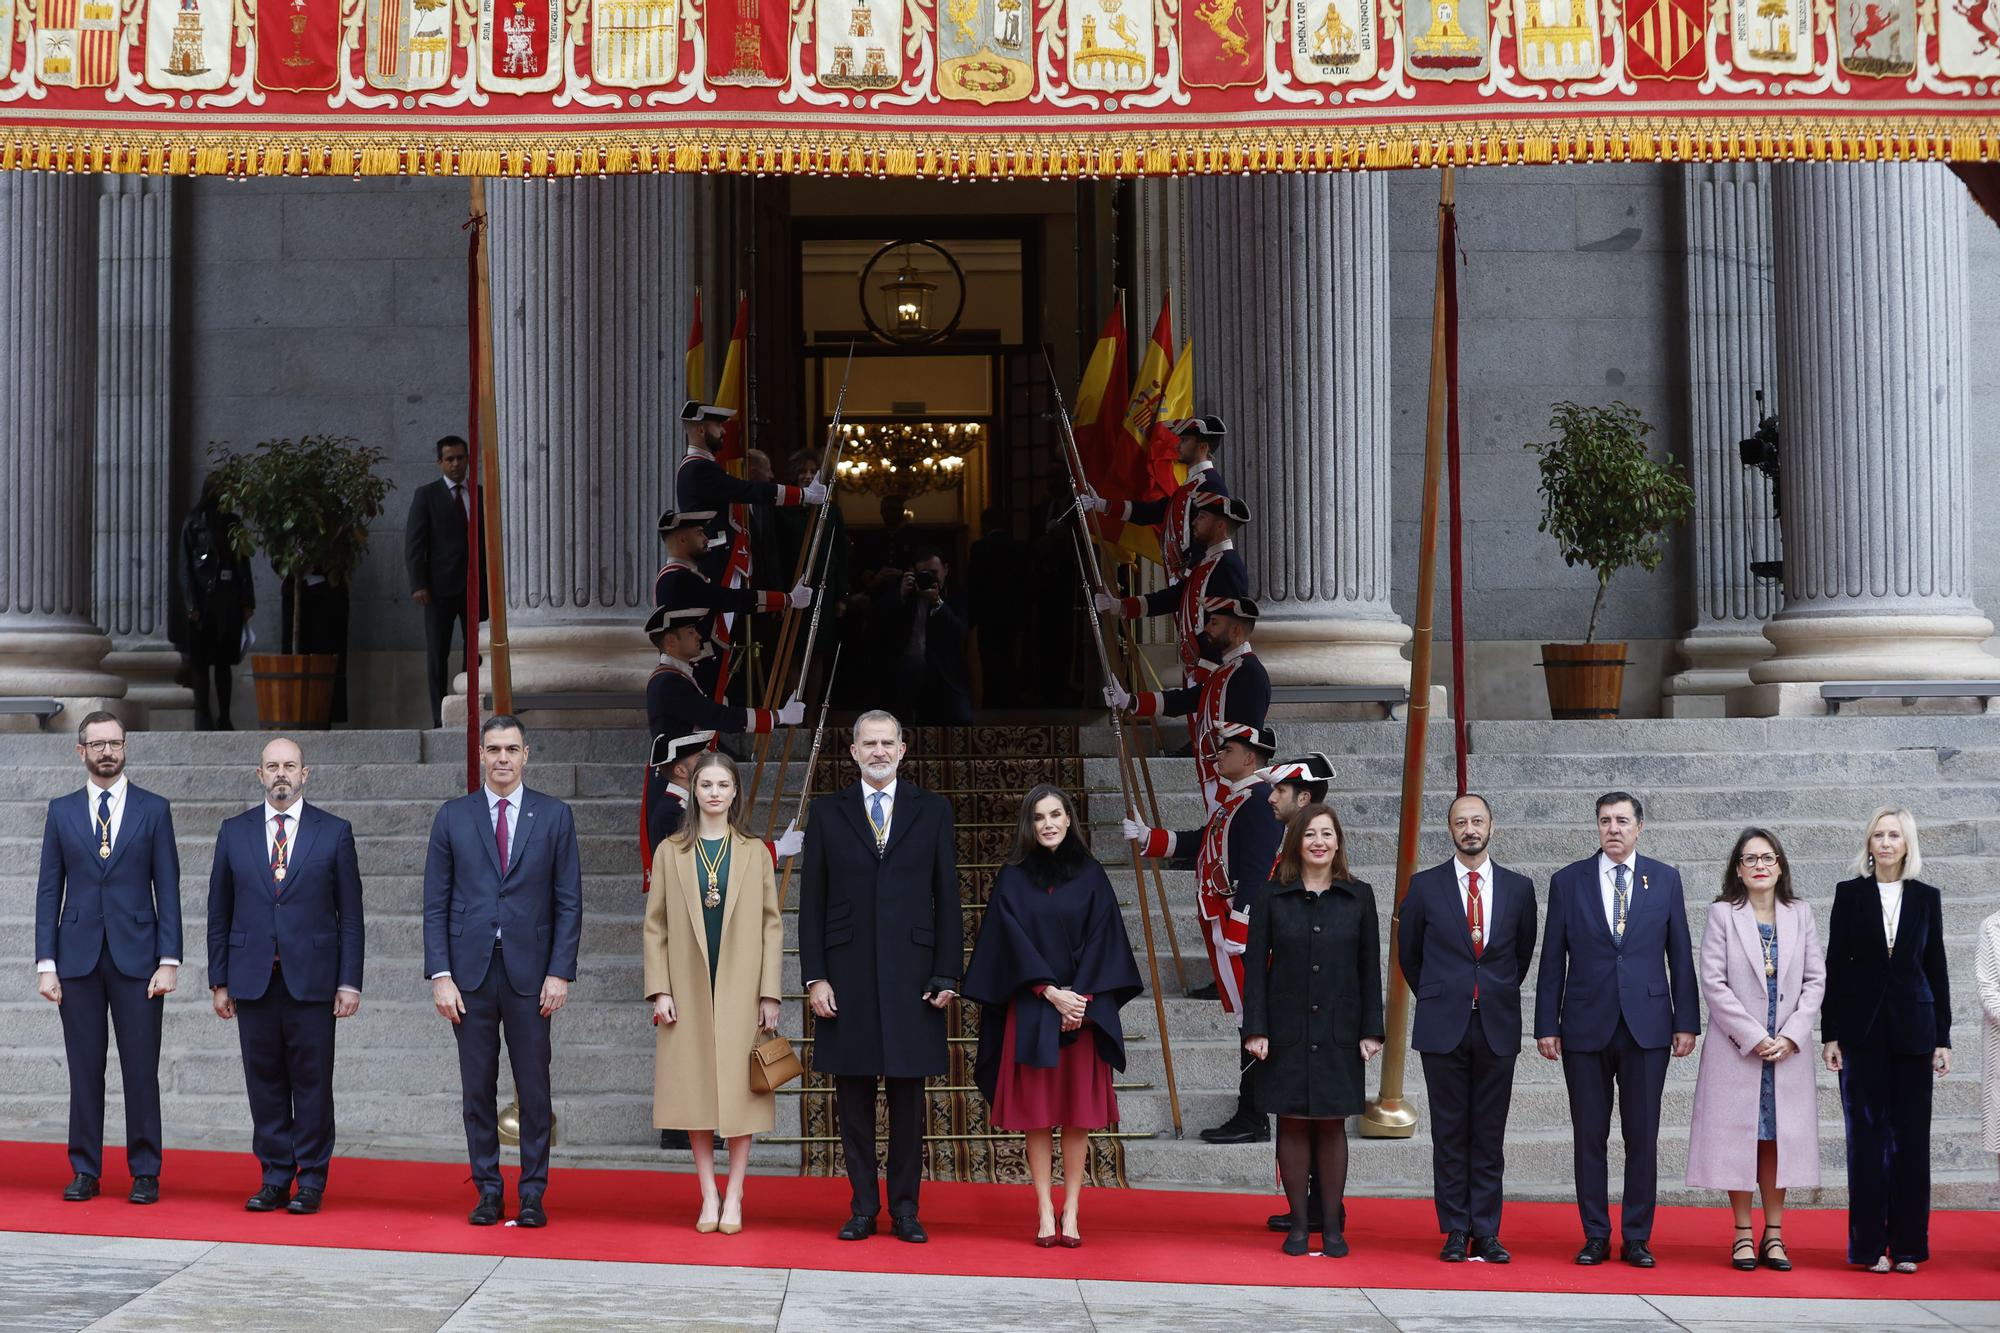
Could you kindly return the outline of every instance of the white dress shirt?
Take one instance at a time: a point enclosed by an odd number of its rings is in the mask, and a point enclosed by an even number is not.
[[[1877,881],[1883,919],[1885,940],[1892,953],[1896,940],[1904,889],[1903,880]]]
[[[508,801],[508,831],[509,865],[518,846],[522,801],[525,791],[525,786],[517,786],[512,793],[504,797],[492,790],[489,786],[483,784],[481,789],[486,801],[489,818],[489,827],[496,837],[496,851],[499,816],[499,802],[504,799]],[[432,980],[451,977],[449,969],[430,975]],[[501,932],[497,922],[494,937],[496,941],[501,939]]]
[[[1621,862],[1614,862],[1605,854],[1600,852],[1598,862],[1603,908],[1608,926],[1616,933],[1616,883],[1613,871],[1614,865],[1623,864],[1626,868],[1627,911],[1628,921],[1632,905],[1640,888],[1638,873],[1636,869],[1636,852],[1630,854]]]
[[[287,863],[289,864],[292,849],[296,846],[298,831],[305,803],[296,799],[291,809],[284,811],[277,810],[267,799],[262,806],[267,864],[271,862],[275,846],[277,830],[277,816],[283,814],[286,818]],[[357,995],[361,993],[358,988],[343,985],[336,989]]]
[[[1490,936],[1490,925],[1492,917],[1493,891],[1490,857],[1483,857],[1477,865],[1469,868],[1455,856],[1454,861],[1462,914],[1469,914],[1470,900],[1468,885],[1468,874],[1476,872],[1480,878],[1481,916],[1482,929]]]
[[[112,797],[112,831],[109,844],[118,848],[118,831],[124,828],[124,800],[132,784],[121,772],[110,787],[99,787],[94,783],[84,783],[84,803],[90,807],[90,838],[102,837],[98,831],[98,797],[108,791]],[[51,973],[57,969],[55,959],[35,959],[34,966],[35,973]],[[180,959],[160,959],[160,967],[180,967]]]

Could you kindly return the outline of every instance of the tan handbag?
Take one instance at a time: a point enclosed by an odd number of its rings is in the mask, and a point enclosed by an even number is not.
[[[770,1094],[803,1075],[803,1064],[787,1038],[770,1029],[762,1029],[768,1037],[753,1047],[750,1058],[750,1087],[754,1094]]]

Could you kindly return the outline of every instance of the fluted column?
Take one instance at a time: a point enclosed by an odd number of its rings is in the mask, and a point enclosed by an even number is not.
[[[1743,709],[1764,712],[1820,711],[1817,684],[1845,680],[1991,677],[2000,663],[1980,647],[1994,628],[1974,603],[1968,565],[1970,483],[1967,458],[1968,290],[1965,190],[1943,165],[1783,165],[1773,168],[1773,218],[1783,467],[1781,474],[1785,572],[1784,605],[1764,628],[1776,652],[1749,672],[1760,688],[1744,692]]]
[[[1412,635],[1391,607],[1390,261],[1386,179],[1378,174],[1203,177],[1190,182],[1189,234],[1198,411],[1224,415],[1231,435],[1217,458],[1228,486],[1251,508],[1252,521],[1237,538],[1263,615],[1254,639],[1276,685],[1408,683],[1410,669],[1400,650]]]
[[[494,341],[509,631],[515,692],[640,690],[657,660],[642,633],[659,560],[658,515],[672,502],[674,466],[681,452],[680,402],[690,285],[691,188],[674,177],[621,177],[543,183],[496,181],[489,186]]]
[[[89,535],[92,521],[98,184],[95,176],[0,172],[0,405],[0,550],[0,695],[58,697],[69,710],[56,725],[74,724],[76,714],[124,694],[124,682],[99,667],[110,642],[92,621]]]
[[[174,681],[181,655],[167,637],[174,537],[170,490],[170,455],[173,178],[106,174],[98,204],[98,257],[93,595],[97,620],[110,635],[112,650],[102,665],[125,680],[135,722],[157,727],[179,711],[192,720],[193,693]]]
[[[1755,432],[1760,416],[1777,411],[1778,395],[1772,279],[1769,165],[1751,163],[1690,165],[1682,170],[1687,251],[1685,281],[1689,375],[1690,470],[1697,500],[1693,521],[1696,624],[1679,646],[1686,666],[1665,685],[1667,716],[1721,716],[1728,691],[1750,685],[1749,667],[1773,651],[1761,628],[1781,599],[1775,583],[1751,575],[1749,563],[1779,557],[1778,524],[1767,479],[1742,463],[1737,442]]]

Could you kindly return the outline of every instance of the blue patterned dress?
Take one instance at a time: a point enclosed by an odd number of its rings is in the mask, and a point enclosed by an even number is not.
[[[1766,978],[1768,1000],[1767,1031],[1775,1036],[1778,993],[1776,928],[1774,924],[1759,923],[1757,927],[1765,956],[1772,968]],[[1758,1141],[1775,1141],[1777,1137],[1775,1121],[1774,1063],[1765,1061],[1762,1072],[1758,1126]]]

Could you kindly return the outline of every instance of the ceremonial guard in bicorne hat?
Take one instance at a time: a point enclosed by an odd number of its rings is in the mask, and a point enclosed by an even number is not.
[[[676,510],[706,513],[707,548],[699,563],[704,573],[719,584],[731,582],[724,574],[737,529],[728,511],[732,505],[792,506],[825,503],[829,491],[820,478],[802,486],[752,481],[731,475],[716,457],[727,422],[736,416],[735,410],[688,400],[680,413],[686,432],[686,452],[676,471]]]
[[[1276,738],[1269,728],[1225,722],[1219,729],[1218,782],[1208,821],[1201,829],[1178,832],[1152,828],[1130,819],[1124,821],[1125,838],[1138,844],[1141,854],[1151,858],[1195,858],[1198,912],[1203,925],[1203,937],[1225,1011],[1241,1025],[1242,967],[1250,906],[1263,893],[1282,840],[1283,828],[1269,801],[1270,789],[1257,772],[1276,752]],[[1269,1136],[1268,1120],[1257,1108],[1247,1071],[1241,1081],[1238,1110],[1222,1125],[1202,1132],[1209,1142],[1265,1141]]]
[[[701,609],[706,613],[700,622],[702,645],[694,662],[696,683],[713,698],[721,664],[716,637],[716,616],[809,607],[814,592],[803,582],[789,592],[757,590],[716,583],[703,572],[700,561],[708,543],[707,526],[717,515],[707,510],[668,510],[659,517],[659,533],[668,558],[656,575],[654,590],[655,609]]]
[[[661,841],[677,832],[683,822],[689,797],[686,780],[695,757],[712,747],[716,734],[713,730],[700,730],[681,736],[655,735],[649,756],[641,811],[640,843],[649,882],[652,853]]]
[[[1230,722],[1260,729],[1265,723],[1272,699],[1269,675],[1248,641],[1260,613],[1256,603],[1248,597],[1208,597],[1205,602],[1206,625],[1200,637],[1201,657],[1189,683],[1177,688],[1132,695],[1116,684],[1105,687],[1106,704],[1141,717],[1187,717],[1199,779],[1205,796],[1212,793],[1216,778],[1215,761],[1223,725]]]
[[[1199,641],[1206,622],[1208,601],[1216,597],[1246,597],[1249,593],[1246,567],[1234,547],[1233,534],[1250,519],[1250,511],[1243,501],[1217,492],[1197,492],[1192,500],[1193,516],[1190,526],[1193,540],[1204,552],[1183,579],[1140,596],[1119,597],[1109,593],[1096,593],[1099,613],[1131,619],[1172,614],[1183,668],[1192,677],[1203,656]]]
[[[1169,496],[1150,500],[1108,500],[1089,493],[1082,501],[1085,507],[1132,524],[1159,527],[1162,554],[1169,582],[1178,582],[1201,559],[1202,547],[1195,543],[1191,530],[1195,495],[1204,493],[1227,496],[1228,490],[1211,456],[1228,434],[1222,417],[1210,415],[1190,417],[1170,424],[1178,439],[1179,463],[1186,469],[1185,478]]]

